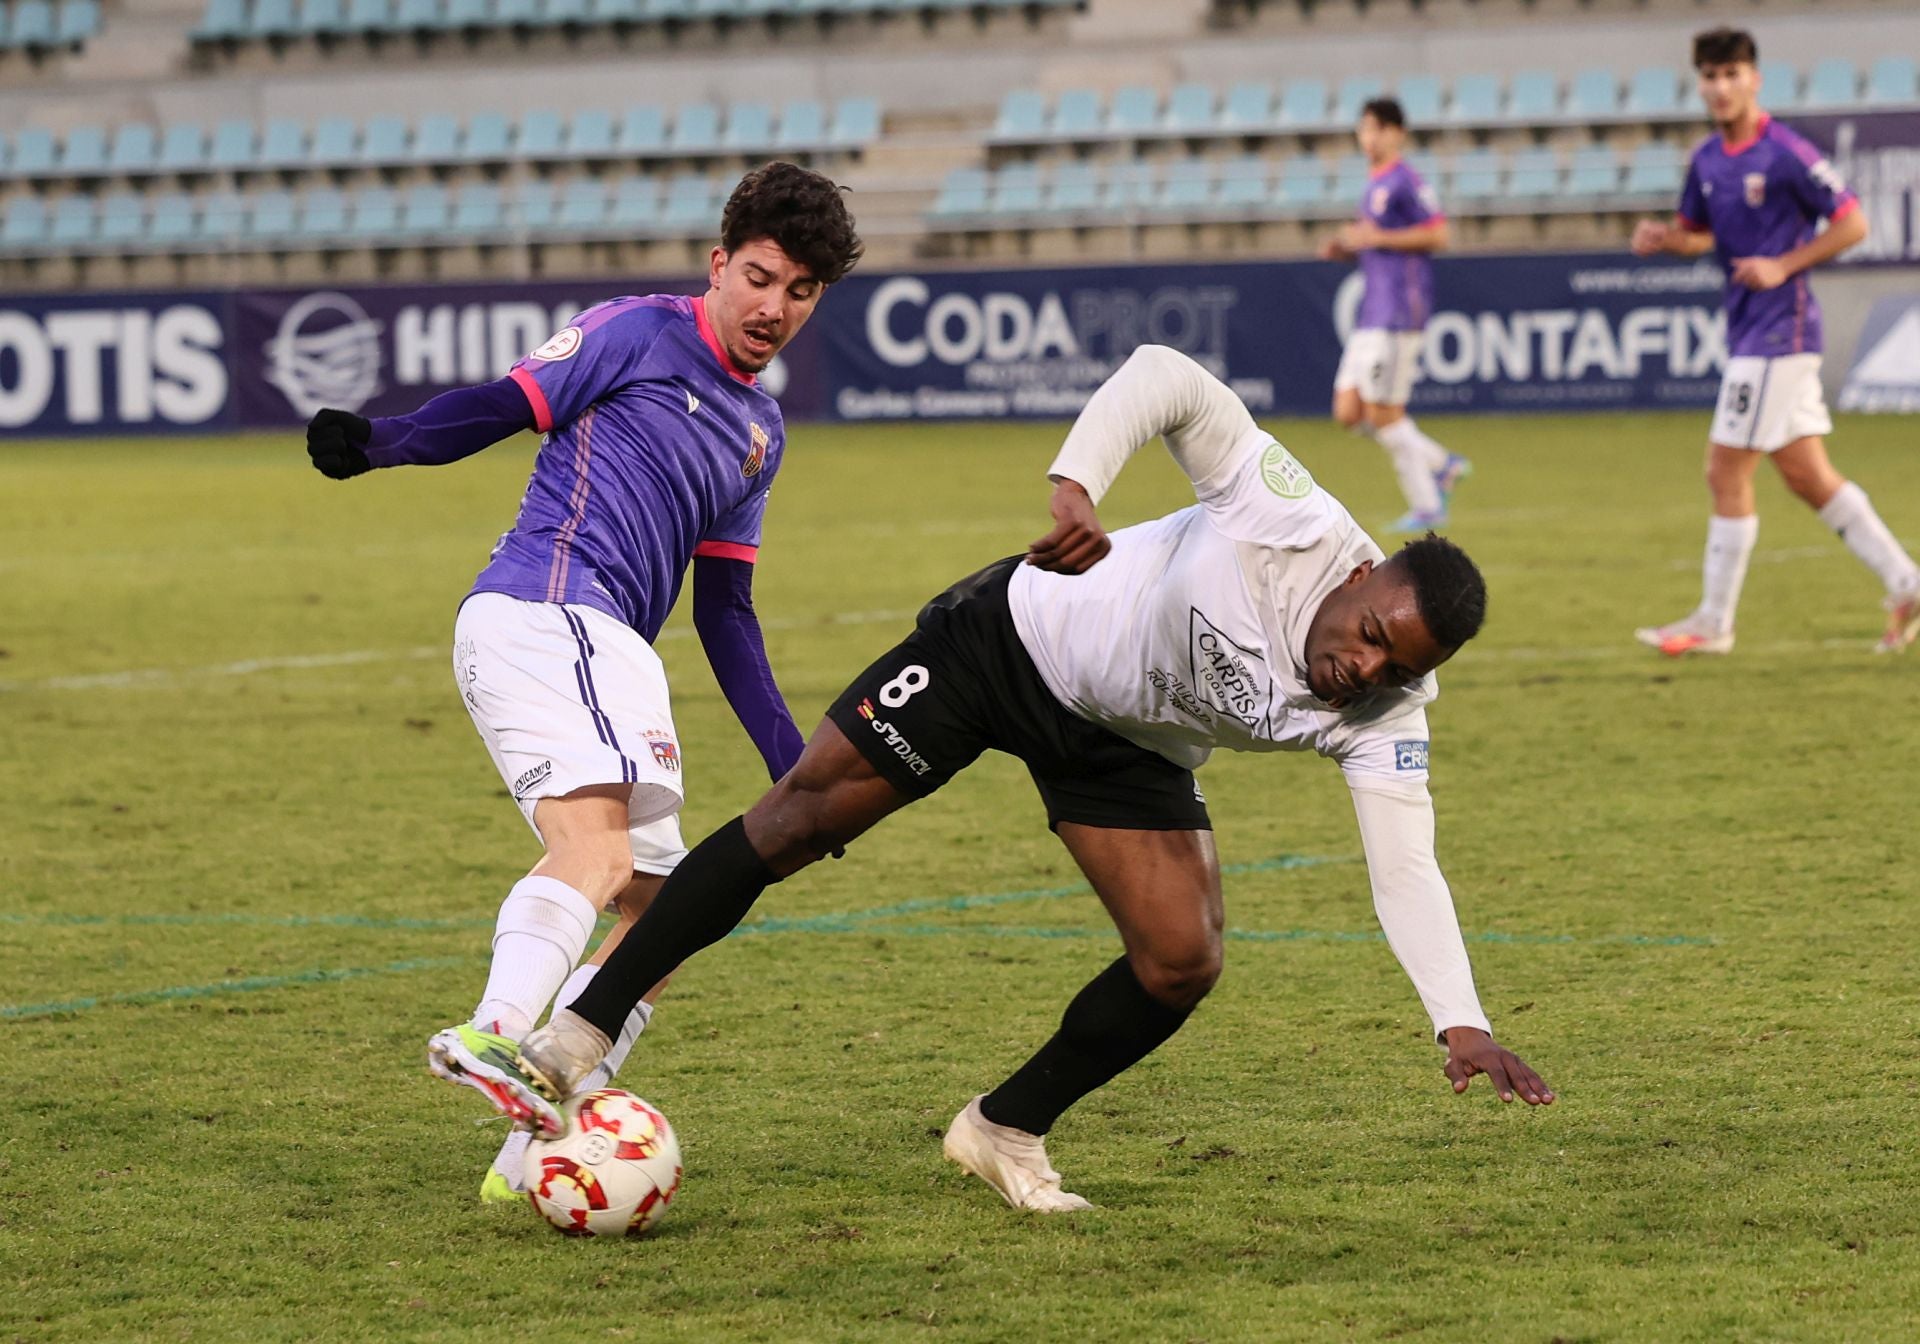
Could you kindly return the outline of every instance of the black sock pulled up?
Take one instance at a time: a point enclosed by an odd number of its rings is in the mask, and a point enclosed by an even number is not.
[[[576,1000],[564,1006],[615,1040],[642,996],[692,954],[725,937],[743,919],[766,887],[780,881],[748,842],[743,818],[738,816],[692,849],[674,870],[647,909]]]
[[[987,1120],[1038,1135],[1044,1135],[1067,1108],[1152,1052],[1177,1031],[1192,1011],[1168,1007],[1149,996],[1123,955],[1085,986],[1071,1002],[1055,1035],[1024,1065],[980,1102]]]

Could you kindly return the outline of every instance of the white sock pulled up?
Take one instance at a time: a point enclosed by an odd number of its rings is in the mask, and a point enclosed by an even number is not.
[[[586,896],[564,882],[544,876],[530,876],[516,883],[502,904],[497,918],[490,975],[473,1019],[475,1025],[519,1041],[531,1031],[535,1018],[550,1002],[584,952],[598,917],[598,908]]]
[[[1819,519],[1837,533],[1851,552],[1879,577],[1890,598],[1903,598],[1920,589],[1920,568],[1894,537],[1874,509],[1865,491],[1850,480],[1818,512]]]
[[[1375,437],[1392,460],[1399,483],[1409,509],[1418,513],[1436,513],[1441,507],[1441,496],[1434,474],[1445,461],[1445,451],[1419,431],[1411,419],[1404,417],[1375,431]],[[1439,452],[1439,462],[1431,462],[1432,452]]]
[[[1699,614],[1716,634],[1730,632],[1759,528],[1757,515],[1734,518],[1715,515],[1710,518],[1707,541],[1703,559],[1703,584]]]

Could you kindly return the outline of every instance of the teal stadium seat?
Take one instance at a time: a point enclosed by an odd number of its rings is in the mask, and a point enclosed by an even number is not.
[[[399,163],[407,160],[409,132],[405,121],[396,116],[379,116],[368,120],[361,140],[359,157],[367,163]]]
[[[1275,124],[1288,129],[1300,129],[1324,127],[1328,124],[1328,95],[1325,83],[1317,78],[1290,81],[1281,91]]]
[[[1454,84],[1452,100],[1448,110],[1447,119],[1450,123],[1476,125],[1498,121],[1501,116],[1501,84],[1498,76],[1485,73],[1462,75]]]
[[[492,183],[468,183],[459,190],[451,220],[451,233],[466,238],[483,237],[499,233],[503,229],[504,218],[500,189]]]
[[[100,201],[97,241],[103,245],[129,249],[141,239],[145,230],[145,207],[141,196],[130,192],[109,194]]]
[[[524,31],[544,26],[545,17],[539,0],[495,0],[492,18],[493,26],[508,27]]]
[[[1273,203],[1286,213],[1303,213],[1317,210],[1328,202],[1329,173],[1326,163],[1315,155],[1294,155],[1281,164],[1274,191]]]
[[[774,143],[773,113],[769,106],[759,103],[735,103],[728,108],[722,147],[732,152],[753,152],[771,148]]]
[[[588,0],[547,0],[543,11],[544,21],[550,26],[570,28],[578,28],[586,26],[592,22]]]
[[[402,200],[400,215],[400,233],[412,240],[445,235],[450,229],[450,210],[445,189],[437,184],[421,183],[409,188]]]
[[[1205,159],[1189,158],[1173,162],[1168,167],[1156,204],[1161,211],[1175,215],[1190,216],[1207,213],[1212,208],[1215,176],[1213,164]]]
[[[607,212],[607,183],[600,178],[582,177],[568,182],[561,191],[555,224],[557,231],[575,235],[597,233],[604,229]]]
[[[1620,185],[1620,167],[1617,155],[1610,146],[1592,145],[1577,150],[1571,161],[1564,190],[1567,196],[1599,200],[1617,195]]]
[[[1039,165],[1031,163],[1016,163],[1005,166],[995,175],[990,203],[990,212],[1000,218],[1022,218],[1039,214],[1042,209],[1042,185]]]
[[[383,187],[368,187],[358,192],[351,201],[348,232],[357,241],[368,242],[392,239],[398,234],[400,226],[399,206],[392,191]]]
[[[71,129],[64,138],[59,166],[61,173],[71,177],[98,176],[107,172],[107,143],[105,131],[98,126],[84,126]]]
[[[348,34],[370,34],[388,32],[394,25],[391,0],[348,0],[342,31]]]
[[[247,34],[246,0],[209,0],[201,19],[190,35],[193,41],[209,42],[238,40]]]
[[[1505,116],[1510,120],[1528,123],[1540,123],[1556,119],[1560,109],[1559,77],[1548,71],[1529,70],[1514,73],[1509,82]]]
[[[1416,150],[1405,155],[1404,159],[1408,166],[1422,182],[1431,186],[1437,191],[1443,177],[1443,170],[1439,159],[1432,151]]]
[[[503,220],[503,228],[524,232],[536,239],[555,230],[557,219],[556,189],[553,183],[544,180],[534,179],[522,183],[516,192]]]
[[[189,203],[191,217],[197,217],[198,225],[191,240],[201,243],[216,242],[226,247],[236,247],[243,236],[247,225],[248,205],[244,198],[230,192],[222,192]]]
[[[1630,196],[1672,197],[1680,190],[1684,176],[1684,167],[1681,152],[1674,146],[1659,142],[1649,142],[1638,146],[1629,158],[1623,190]]]
[[[719,114],[717,107],[707,103],[682,104],[676,111],[668,147],[680,154],[697,154],[710,152],[718,148],[720,140]]]
[[[59,7],[56,24],[56,44],[63,47],[77,47],[98,33],[100,21],[99,0],[64,0]]]
[[[1557,155],[1551,149],[1538,148],[1521,151],[1511,159],[1504,195],[1510,198],[1533,202],[1556,196],[1560,188],[1560,168]]]
[[[1221,110],[1220,125],[1222,129],[1232,131],[1263,132],[1274,124],[1273,91],[1271,85],[1257,81],[1243,81],[1234,84],[1228,91]]]
[[[167,126],[161,139],[156,165],[161,172],[182,173],[199,171],[208,166],[207,137],[200,126],[188,123],[175,123]]]
[[[30,127],[19,131],[14,135],[13,151],[7,175],[17,178],[39,178],[52,176],[57,170],[58,152],[56,139],[51,131],[42,128]]]
[[[257,153],[257,129],[253,122],[241,119],[227,119],[216,126],[207,158],[207,166],[217,170],[233,170],[251,166],[255,161]]]
[[[1208,86],[1195,83],[1184,83],[1175,87],[1169,97],[1162,123],[1167,130],[1203,134],[1213,131],[1218,121],[1214,91]]]
[[[346,20],[344,0],[300,0],[296,25],[297,32],[304,36],[338,36],[346,31]]]
[[[424,32],[437,30],[445,26],[439,0],[397,0],[392,21],[392,30],[400,32]]]
[[[1129,86],[1115,91],[1108,108],[1106,126],[1108,131],[1117,135],[1137,135],[1154,132],[1159,120],[1159,96],[1156,90],[1145,86]]]
[[[295,0],[254,0],[250,15],[247,36],[257,39],[275,39],[295,36],[299,32]]]
[[[1065,90],[1057,98],[1051,125],[1052,137],[1058,139],[1092,138],[1099,135],[1102,124],[1100,98],[1096,91],[1082,88]]]
[[[344,238],[348,232],[348,202],[343,193],[335,189],[323,187],[308,190],[301,199],[296,220],[296,235],[303,239],[317,240]]]
[[[1488,149],[1475,149],[1460,155],[1455,159],[1445,192],[1450,200],[1461,202],[1483,202],[1501,194],[1501,160],[1498,154]]]
[[[1013,90],[1004,95],[993,131],[993,138],[1000,140],[1029,141],[1044,138],[1045,132],[1046,104],[1043,95],[1033,90]]]
[[[167,193],[152,200],[146,232],[147,250],[172,250],[195,242],[200,236],[200,219],[199,210],[193,198],[183,193]]]
[[[57,247],[83,246],[92,243],[96,235],[96,209],[92,199],[84,195],[69,195],[56,202],[48,235],[49,243]]]
[[[932,211],[935,217],[944,219],[977,217],[986,214],[988,203],[989,174],[983,170],[974,168],[958,168],[950,171],[943,180]]]
[[[305,129],[298,123],[289,119],[277,118],[267,122],[261,136],[257,162],[260,166],[275,167],[289,167],[306,163],[308,158],[307,135]]]
[[[618,141],[620,152],[630,155],[658,155],[665,153],[667,141],[664,113],[657,107],[649,105],[636,105],[627,109],[622,120]]]
[[[1885,56],[1876,60],[1869,72],[1866,97],[1868,102],[1877,106],[1902,106],[1920,103],[1920,68],[1912,57],[1901,56]]]
[[[1430,74],[1413,74],[1398,80],[1395,93],[1410,128],[1429,127],[1442,119],[1443,103],[1441,80]]]
[[[590,22],[594,24],[625,27],[641,22],[644,18],[641,0],[589,0],[588,9]]]
[[[14,0],[10,45],[17,49],[30,50],[44,50],[56,46],[56,25],[54,11],[48,0]],[[57,211],[54,222],[56,233],[61,223]]]
[[[882,121],[879,103],[875,98],[862,96],[841,99],[835,104],[832,121],[831,140],[833,148],[844,150],[862,148],[877,141],[881,136]]]
[[[790,150],[821,148],[828,144],[825,107],[817,100],[805,99],[787,102],[781,110],[775,144],[778,148]]]
[[[590,109],[576,113],[566,131],[565,145],[567,155],[576,158],[610,158],[615,152],[614,125],[610,114],[602,110]]]
[[[1587,69],[1578,73],[1570,84],[1566,112],[1569,119],[1586,122],[1616,118],[1621,113],[1620,82],[1612,71],[1603,69]]]
[[[1044,208],[1047,213],[1058,216],[1074,216],[1092,213],[1098,209],[1100,193],[1100,171],[1094,163],[1076,160],[1063,163],[1055,169],[1050,182]]]
[[[271,190],[254,194],[245,200],[245,233],[248,238],[261,242],[281,242],[295,237],[297,212],[293,196],[285,191]]]
[[[1268,164],[1258,156],[1247,155],[1231,159],[1220,165],[1218,203],[1221,209],[1239,216],[1257,216],[1265,210],[1270,192]]]
[[[503,114],[491,111],[482,111],[474,114],[467,124],[460,146],[461,156],[469,162],[484,163],[502,163],[512,157],[512,136],[508,121]]]
[[[315,166],[349,165],[359,161],[359,130],[353,119],[346,117],[327,117],[316,123],[309,148],[308,159]]]
[[[1366,159],[1356,153],[1341,156],[1334,165],[1329,189],[1331,206],[1343,211],[1356,209],[1370,182],[1370,170]]]
[[[714,184],[705,175],[685,175],[673,179],[668,187],[664,204],[656,221],[668,236],[699,236],[711,230],[716,222],[716,212],[713,206]]]
[[[130,176],[146,176],[154,171],[157,160],[156,134],[152,125],[144,123],[131,123],[120,126],[114,133],[108,157],[108,169],[115,174]]]
[[[1771,109],[1783,111],[1801,107],[1802,88],[1798,70],[1787,63],[1763,60],[1760,64],[1761,84],[1760,98],[1763,105]]]
[[[1623,110],[1634,117],[1653,118],[1671,117],[1680,110],[1678,76],[1671,67],[1644,67],[1636,72],[1628,87]]]
[[[1385,93],[1384,81],[1374,76],[1355,76],[1342,81],[1335,95],[1331,118],[1334,126],[1351,127],[1357,123],[1361,108],[1366,102]]]
[[[1150,211],[1156,205],[1157,185],[1155,170],[1151,163],[1120,162],[1108,165],[1102,192],[1103,208],[1113,213],[1129,215]]]
[[[566,126],[559,112],[549,109],[537,109],[523,115],[515,141],[515,151],[521,158],[534,161],[549,161],[564,157]]]
[[[4,214],[0,214],[0,247],[13,251],[29,250],[40,246],[45,240],[48,230],[48,219],[43,201],[38,196],[18,195],[7,200]]]
[[[439,19],[439,25],[444,31],[477,31],[493,26],[493,14],[488,0],[445,0]]]
[[[450,163],[460,156],[460,125],[452,115],[434,114],[421,119],[414,131],[409,158],[416,163]],[[376,142],[375,124],[369,123],[365,157],[375,161],[389,161],[396,157],[389,134],[382,133]]]
[[[1813,109],[1849,108],[1859,104],[1859,72],[1851,61],[1841,58],[1819,60],[1809,72],[1800,106]]]

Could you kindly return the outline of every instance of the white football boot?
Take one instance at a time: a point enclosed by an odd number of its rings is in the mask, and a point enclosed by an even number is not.
[[[1732,628],[1721,630],[1709,623],[1696,612],[1668,625],[1635,629],[1635,639],[1669,657],[1680,657],[1693,654],[1722,655],[1730,653],[1735,645]]]
[[[515,1064],[536,1091],[553,1104],[559,1104],[579,1090],[581,1084],[606,1057],[613,1043],[594,1025],[567,1009],[558,1009],[551,1016],[547,1024],[530,1034],[520,1043]]]
[[[979,1105],[983,1097],[975,1096],[955,1118],[945,1136],[942,1149],[946,1157],[994,1187],[1011,1207],[1042,1212],[1070,1212],[1094,1208],[1088,1200],[1061,1189],[1062,1176],[1050,1166],[1041,1137],[1020,1130],[996,1124],[985,1118]]]
[[[1887,626],[1884,634],[1874,647],[1876,653],[1899,653],[1905,651],[1920,634],[1920,593],[1911,593],[1902,596],[1889,598],[1886,602]]]

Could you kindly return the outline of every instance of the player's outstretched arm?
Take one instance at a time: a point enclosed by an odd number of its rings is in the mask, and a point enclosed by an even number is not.
[[[772,779],[780,780],[799,758],[805,745],[773,676],[751,595],[754,564],[749,560],[701,554],[694,561],[693,622],[726,701],[764,759]]]
[[[316,413],[307,426],[307,450],[315,468],[332,479],[347,479],[375,468],[405,465],[441,465],[461,460],[515,433],[535,427],[535,415],[524,390],[510,377],[441,394],[407,415],[370,420],[348,411],[326,408]]]

